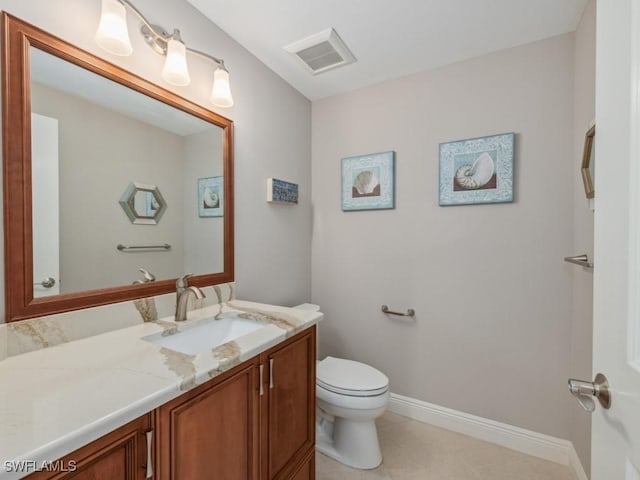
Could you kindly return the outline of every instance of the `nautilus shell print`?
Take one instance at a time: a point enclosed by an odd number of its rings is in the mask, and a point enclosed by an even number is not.
[[[514,197],[514,171],[515,145],[516,133],[507,133],[440,143],[439,148],[439,202],[440,206],[457,205],[468,205],[512,202]]]
[[[208,187],[206,187],[203,194],[203,202],[205,208],[217,208],[219,205],[219,198],[218,194]]]
[[[374,188],[378,185],[379,181],[376,175],[370,170],[366,170],[359,173],[356,177],[354,181],[354,186],[360,195],[373,193]]]
[[[494,161],[488,153],[484,152],[476,158],[473,164],[466,164],[459,167],[458,168],[455,173],[455,179],[459,186],[465,189],[470,190],[479,189],[488,183],[491,179],[495,172]]]

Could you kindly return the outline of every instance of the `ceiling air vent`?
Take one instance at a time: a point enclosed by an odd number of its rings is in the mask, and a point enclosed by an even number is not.
[[[284,50],[290,53],[301,62],[313,75],[357,61],[349,50],[337,33],[332,29],[326,29],[326,30],[290,44],[284,47]]]

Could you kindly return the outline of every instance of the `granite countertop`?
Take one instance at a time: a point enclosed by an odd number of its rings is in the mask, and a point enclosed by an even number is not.
[[[15,468],[18,461],[50,462],[83,446],[269,348],[300,331],[315,324],[323,317],[323,313],[236,300],[189,312],[189,321],[177,324],[170,318],[141,324],[0,360],[0,455],[0,480],[20,478],[32,472],[16,473]],[[208,317],[224,318],[235,313],[238,317],[265,323],[264,327],[197,355],[184,354],[146,341],[141,338],[159,333],[171,335],[179,324],[181,329]]]

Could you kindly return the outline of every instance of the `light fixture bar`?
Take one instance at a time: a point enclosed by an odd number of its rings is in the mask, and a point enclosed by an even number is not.
[[[116,0],[120,3],[131,10],[143,24],[141,31],[145,37],[151,36],[155,42],[158,42],[158,46],[164,56],[166,53],[166,46],[168,42],[174,35],[169,33],[162,27],[151,24],[141,12],[128,0]],[[212,61],[219,66],[224,66],[224,61],[223,60],[198,50],[193,49],[185,45],[187,51]],[[159,51],[155,47],[154,50]]]
[[[166,38],[164,37],[156,31],[156,27],[153,26],[146,18],[132,3],[127,0],[116,0],[120,3],[131,10],[138,18],[154,37],[157,38],[162,39],[166,41]]]
[[[186,52],[199,56],[215,64],[217,68],[214,74],[213,92],[227,92],[221,97],[219,93],[212,96],[212,103],[222,107],[229,107],[233,105],[229,84],[228,71],[223,60],[198,50],[190,48],[183,43],[177,28],[171,34],[161,26],[151,24],[143,14],[128,0],[111,0],[130,10],[142,23],[140,30],[147,44],[157,53],[167,57],[162,77],[169,83],[179,86],[186,86],[189,82],[189,76],[186,64]],[[122,55],[131,54],[130,45],[128,53],[118,53]],[[216,79],[221,84],[216,86]],[[106,49],[112,53],[117,53],[112,50]],[[170,42],[172,46],[170,50],[169,46]],[[182,59],[178,58],[182,54]]]
[[[226,70],[226,68],[224,65],[224,60],[215,57],[201,51],[186,47],[186,50],[191,53],[204,58],[212,61],[218,65]]]

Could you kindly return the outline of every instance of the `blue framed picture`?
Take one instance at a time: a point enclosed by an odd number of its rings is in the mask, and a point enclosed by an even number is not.
[[[440,144],[439,151],[439,202],[440,206],[498,203],[507,203],[513,201],[513,193],[515,137],[514,133],[501,134],[449,142]]]
[[[379,153],[342,158],[342,211],[390,209],[395,208],[395,193],[394,189],[395,175],[395,151],[388,151]]]
[[[274,178],[267,178],[267,201],[271,203],[278,203],[292,205],[298,204],[298,184],[288,182]]]
[[[223,206],[224,197],[223,180],[222,176],[213,177],[198,178],[198,207],[199,217],[222,217],[224,213]]]

